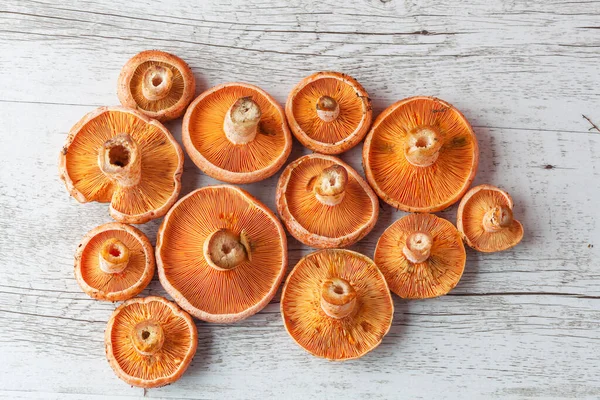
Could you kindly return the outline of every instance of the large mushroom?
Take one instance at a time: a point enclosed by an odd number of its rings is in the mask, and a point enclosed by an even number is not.
[[[110,215],[119,222],[140,224],[164,215],[176,200],[180,190],[180,181],[183,168],[183,152],[168,130],[158,121],[152,120],[136,111],[119,107],[100,107],[82,118],[70,131],[67,141],[60,154],[59,171],[69,193],[78,201],[82,203],[91,201],[110,202]]]
[[[437,98],[420,96],[402,100],[389,107],[379,115],[366,138],[363,150],[363,162],[367,179],[379,197],[392,206],[407,212],[433,212],[443,210],[458,201],[467,190],[475,175],[478,164],[478,147],[475,135],[467,119],[452,105]]]
[[[201,188],[182,198],[167,214],[158,232],[156,254],[160,280],[163,286],[181,307],[197,318],[210,322],[228,323],[238,321],[256,313],[266,306],[273,297],[283,277],[287,263],[287,244],[284,230],[274,214],[264,205],[243,190],[232,186],[221,185]]]

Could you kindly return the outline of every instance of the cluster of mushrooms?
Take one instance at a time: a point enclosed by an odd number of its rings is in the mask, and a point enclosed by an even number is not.
[[[227,83],[211,88],[195,98],[195,78],[189,66],[177,56],[158,51],[145,51],[128,60],[118,80],[118,96],[123,107],[101,107],[83,117],[71,130],[60,156],[60,174],[70,194],[80,202],[109,202],[113,221],[90,230],[78,246],[75,259],[75,277],[85,293],[98,300],[123,301],[110,318],[105,333],[106,357],[119,378],[132,385],[148,388],[172,383],[184,373],[196,351],[198,331],[190,315],[210,323],[233,323],[261,311],[275,295],[288,267],[286,233],[276,214],[241,188],[225,184],[199,188],[178,200],[184,157],[181,147],[161,122],[183,116],[183,144],[190,158],[205,174],[228,183],[253,183],[274,175],[289,158],[293,136],[314,153],[290,162],[279,177],[276,194],[277,211],[288,232],[302,243],[320,250],[303,257],[288,275],[281,295],[281,311],[286,330],[299,345],[316,356],[334,360],[357,359],[377,346],[389,330],[394,312],[390,290],[405,299],[422,299],[444,295],[457,285],[464,271],[466,256],[463,240],[474,249],[485,252],[503,251],[517,244],[523,236],[523,226],[513,218],[511,197],[499,188],[485,184],[469,189],[478,165],[478,143],[468,120],[452,105],[433,97],[409,97],[390,106],[372,123],[371,101],[363,87],[350,76],[335,72],[318,72],[304,79],[292,89],[284,109],[264,90],[246,83]],[[379,199],[410,214],[394,222],[379,238],[373,259],[344,248],[358,242],[374,228],[379,212]],[[367,180],[336,156],[365,139],[362,159]],[[156,267],[162,285],[176,303],[157,296],[136,297],[152,280]],[[146,236],[132,225],[163,217],[154,249]],[[432,214],[460,201],[456,225]]]

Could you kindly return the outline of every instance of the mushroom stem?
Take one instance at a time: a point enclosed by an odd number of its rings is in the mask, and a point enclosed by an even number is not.
[[[336,100],[331,97],[327,96],[323,96],[318,99],[316,106],[316,111],[319,118],[325,122],[330,122],[335,120],[339,115],[340,110],[339,105]]]
[[[413,263],[421,263],[425,261],[429,258],[431,249],[433,244],[433,237],[429,233],[423,232],[412,232],[407,238],[403,249],[403,253],[408,260]]]
[[[99,167],[106,176],[123,187],[129,187],[137,185],[141,178],[141,155],[137,144],[129,134],[122,133],[106,141],[100,149],[98,159]]]
[[[486,232],[497,232],[503,229],[508,227],[512,225],[513,219],[513,215],[512,211],[509,207],[503,206],[495,206],[484,214],[483,222],[483,226]]]
[[[246,232],[242,231],[240,236],[227,229],[220,229],[210,234],[205,241],[203,247],[204,256],[208,264],[215,269],[221,271],[225,271],[232,270],[246,260],[251,260],[251,246]]]
[[[99,266],[102,271],[109,274],[114,274],[122,272],[127,266],[129,261],[130,255],[129,249],[119,240],[114,237],[103,242],[99,254]]]
[[[261,116],[261,110],[257,103],[249,96],[238,99],[229,109],[226,114],[223,128],[227,138],[234,144],[245,144],[251,142],[255,138],[260,120]]]
[[[135,350],[141,355],[146,356],[150,356],[156,353],[162,348],[165,339],[162,327],[159,323],[153,320],[146,320],[136,324],[131,331],[130,337]]]
[[[334,206],[338,204],[343,200],[348,181],[348,174],[346,170],[342,165],[334,164],[331,166],[324,169],[318,177],[314,189],[316,198],[323,204],[330,206]]]
[[[170,68],[159,65],[153,65],[147,69],[143,77],[142,84],[142,93],[145,98],[151,101],[160,100],[168,95],[173,85],[173,73]]]
[[[408,162],[415,166],[422,167],[427,167],[435,163],[438,158],[440,150],[442,146],[442,139],[437,129],[430,126],[416,127],[409,135],[405,149],[405,155]]]
[[[341,278],[332,278],[327,280],[322,284],[321,299],[320,303],[323,311],[330,317],[338,319],[344,318],[354,311],[357,302],[355,289],[351,286],[349,282]]]

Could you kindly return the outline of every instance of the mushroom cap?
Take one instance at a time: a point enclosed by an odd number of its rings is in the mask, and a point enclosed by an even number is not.
[[[155,260],[153,247],[147,237],[135,227],[121,223],[113,222],[98,226],[87,233],[78,246],[75,257],[75,277],[82,290],[92,298],[110,301],[122,301],[136,296],[149,284],[153,277],[155,269]],[[126,268],[121,272],[113,274],[107,273],[100,268],[99,257],[104,242],[110,239],[117,239],[129,249],[129,260]]]
[[[407,212],[433,212],[443,210],[458,201],[467,190],[475,176],[479,158],[477,141],[471,126],[465,117],[452,105],[442,100],[432,97],[419,96],[405,99],[390,106],[378,116],[365,140],[363,151],[363,162],[367,179],[380,198],[394,207]],[[408,161],[404,152],[409,137],[409,133],[419,127],[432,127],[439,131],[442,143],[437,160],[430,166],[423,167],[415,166]]]
[[[150,119],[137,111],[120,107],[101,107],[84,116],[70,131],[66,143],[62,149],[59,160],[59,173],[69,192],[80,203],[92,201],[111,203],[109,213],[118,222],[140,224],[164,215],[176,200],[181,188],[180,180],[183,169],[183,153],[179,145],[169,132],[160,122]],[[136,141],[141,155],[141,180],[135,187],[123,187],[109,179],[101,170],[98,161],[98,151],[106,141],[122,133],[127,133]]]
[[[196,87],[195,78],[191,69],[181,58],[166,52],[155,50],[149,50],[141,52],[129,59],[122,69],[118,79],[117,94],[121,104],[125,107],[137,110],[151,118],[162,122],[181,117],[194,96]],[[159,100],[152,100],[145,97],[142,88],[144,76],[148,69],[157,66],[170,69],[172,76],[172,85],[167,95]]]
[[[200,188],[179,200],[166,216],[158,232],[156,248],[156,255],[160,281],[166,290],[181,307],[197,318],[208,322],[229,323],[244,319],[263,309],[274,296],[282,280],[287,264],[287,244],[285,231],[275,215],[264,205],[244,190],[228,185],[218,185]],[[225,229],[239,235],[245,230],[245,236],[252,251],[251,259],[246,259],[235,268],[227,271],[218,271],[208,263],[203,252],[203,245],[212,233]]]
[[[513,201],[510,195],[506,192],[495,186],[485,184],[474,187],[466,193],[459,205],[457,216],[457,227],[466,243],[475,250],[483,252],[494,252],[506,250],[515,246],[523,239],[524,231],[522,224],[518,220],[514,219],[509,227],[495,232],[487,232],[482,225],[484,215],[495,206],[504,206],[513,209]]]
[[[303,156],[288,165],[279,178],[276,194],[276,201],[278,212],[288,230],[296,239],[305,244],[313,247],[322,248],[344,247],[352,245],[365,236],[373,229],[379,214],[379,205],[377,197],[364,179],[351,167],[337,157],[315,153]],[[348,178],[345,194],[341,202],[334,206],[325,205],[318,201],[312,189],[315,181],[323,169],[333,166],[338,165],[346,169]]]
[[[360,253],[343,249],[326,249],[314,252],[302,258],[289,275],[282,291],[281,310],[286,330],[296,343],[313,355],[332,360],[345,360],[359,358],[379,345],[391,326],[394,308],[390,293],[384,277],[373,261]],[[342,278],[352,285],[356,293],[356,308],[351,314],[341,319],[330,318],[323,310],[320,303],[321,289],[324,282],[333,278]]]
[[[348,75],[337,72],[325,71],[315,73],[301,80],[292,90],[288,97],[286,104],[286,116],[291,129],[295,137],[306,147],[314,151],[326,154],[340,154],[350,149],[359,143],[365,136],[370,126],[372,119],[372,110],[370,98],[364,88],[353,78]],[[324,96],[328,96],[334,99],[339,106],[339,116],[333,121],[325,122],[318,117],[316,107],[318,100]]]
[[[180,378],[186,370],[195,354],[197,346],[197,330],[192,318],[175,304],[161,297],[151,296],[144,298],[133,298],[120,305],[113,313],[108,322],[105,332],[105,345],[106,355],[109,363],[118,377],[130,385],[146,388],[160,387],[172,383]],[[150,319],[161,325],[164,336],[164,342],[159,351],[150,356],[141,355],[136,350],[130,338],[131,331],[139,323]]]
[[[291,151],[292,140],[282,107],[267,93],[258,87],[245,83],[236,82],[218,85],[200,94],[188,108],[183,120],[182,134],[183,144],[192,161],[206,174],[216,179],[231,183],[248,183],[255,182],[268,178],[277,172],[285,162]],[[226,113],[238,99],[249,97],[260,106],[261,115],[256,137],[251,141],[242,145],[230,143],[223,129]]]
[[[457,285],[464,271],[466,260],[466,252],[459,233],[452,223],[444,219],[431,214],[409,214],[395,222],[384,231],[377,244],[374,256],[374,261],[383,273],[392,292],[405,299],[419,299],[437,297],[446,294]],[[421,232],[428,233],[433,239],[429,257],[424,262],[416,263],[409,261],[403,252],[408,236],[415,232]]]

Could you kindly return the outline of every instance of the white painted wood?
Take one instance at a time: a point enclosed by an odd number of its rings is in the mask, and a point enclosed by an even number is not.
[[[286,2],[282,0],[179,1],[34,1],[10,0],[0,3],[0,105],[0,398],[69,399],[140,398],[143,392],[116,379],[104,357],[102,340],[105,323],[115,306],[90,299],[79,290],[72,273],[73,249],[86,231],[109,220],[106,204],[78,204],[68,196],[57,174],[57,156],[71,125],[96,106],[117,104],[116,79],[123,62],[141,49],[158,48],[176,53],[191,64],[202,89],[233,79],[258,84],[283,103],[290,88],[303,76],[321,69],[343,70],[357,78],[372,96],[376,113],[397,99],[416,94],[436,95],[457,105],[474,124],[481,148],[481,161],[476,183],[492,183],[507,189],[516,201],[515,215],[525,224],[526,237],[516,249],[492,255],[468,251],[467,271],[458,287],[445,298],[408,302],[397,299],[393,328],[380,347],[362,359],[344,363],[327,362],[307,355],[285,334],[278,308],[279,295],[263,312],[231,326],[198,323],[199,351],[186,375],[175,384],[145,393],[150,398],[363,398],[600,398],[600,222],[600,135],[581,114],[600,125],[600,76],[598,67],[600,42],[600,2],[596,1],[424,0]],[[371,256],[380,233],[402,214],[384,205],[376,229],[353,248]],[[183,178],[184,193],[215,181],[203,175],[187,158]],[[276,177],[261,183],[243,186],[273,209]],[[290,238],[290,266],[310,249]],[[359,147],[342,156],[362,173]],[[159,220],[141,227],[154,242]],[[156,279],[143,294],[165,294]],[[180,140],[180,120],[166,124]],[[290,161],[306,152],[296,142]],[[456,206],[440,214],[454,221]]]

